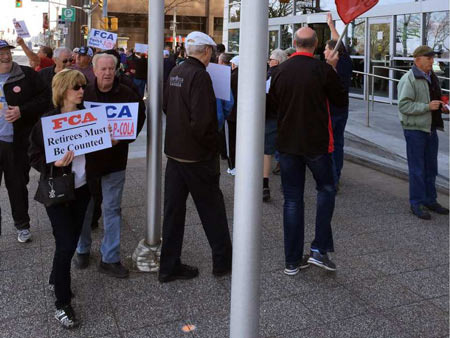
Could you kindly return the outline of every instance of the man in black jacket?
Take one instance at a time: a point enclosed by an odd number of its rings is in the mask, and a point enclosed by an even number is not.
[[[171,71],[165,90],[163,108],[167,116],[166,123],[165,150],[168,160],[165,175],[163,238],[160,262],[159,281],[163,283],[178,279],[190,279],[198,276],[198,269],[181,263],[181,254],[186,212],[186,201],[189,193],[191,194],[202,222],[203,227],[212,250],[213,264],[213,274],[217,276],[225,275],[231,271],[231,258],[232,252],[223,196],[219,186],[220,171],[219,160],[219,139],[215,97],[211,79],[205,68],[209,63],[215,43],[208,35],[200,32],[192,32],[186,38],[188,59]]]
[[[28,194],[27,185],[29,181],[29,172],[30,168],[28,156],[29,135],[33,126],[44,112],[47,102],[48,88],[36,72],[29,67],[19,65],[12,61],[11,49],[15,48],[3,40],[0,40],[0,178],[4,174],[6,187],[8,192],[14,224],[18,231],[18,241],[23,243],[31,240],[30,225],[30,218],[28,212]]]
[[[118,278],[126,278],[129,274],[128,269],[123,266],[120,261],[121,202],[125,178],[125,172],[127,164],[129,140],[113,141],[113,147],[92,153],[86,155],[86,168],[88,184],[91,180],[100,178],[103,200],[104,236],[100,250],[102,258],[98,268],[100,272]],[[139,102],[139,110],[137,130],[137,135],[141,130],[145,120],[145,106],[142,100],[129,88],[121,84],[115,76],[115,71],[118,60],[111,54],[96,54],[93,59],[94,72],[96,77],[94,83],[90,83],[85,91],[84,100],[93,102],[106,103],[116,103]],[[85,220],[77,249],[77,260],[88,260],[89,258],[91,240],[90,235],[90,223]]]
[[[339,107],[346,105],[348,100],[345,89],[341,85],[335,69],[338,59],[338,54],[329,57],[326,63],[313,58],[313,54],[318,42],[316,33],[309,26],[298,30],[295,35],[296,52],[289,59],[279,66],[271,81],[269,95],[277,110],[278,116],[278,135],[277,146],[280,153],[280,160],[284,200],[285,274],[294,275],[311,263],[328,270],[334,271],[336,267],[326,253],[334,251],[331,224],[336,193],[334,184],[332,168],[333,137],[328,106],[329,102]],[[303,200],[306,166],[310,169],[316,182],[317,196],[316,231],[315,239],[311,244],[311,255],[303,257],[304,235],[304,204]]]

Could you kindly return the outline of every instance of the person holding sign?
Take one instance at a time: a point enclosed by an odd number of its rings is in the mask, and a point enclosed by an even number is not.
[[[74,173],[75,200],[61,204],[45,207],[51,223],[55,240],[55,250],[49,283],[54,289],[56,300],[55,304],[56,308],[55,317],[64,328],[74,328],[78,326],[79,322],[71,305],[72,294],[71,289],[71,261],[77,245],[90,196],[87,184],[87,170],[85,155],[75,156],[73,151],[68,151],[58,160],[52,163],[46,163],[45,148],[41,120],[33,128],[30,139],[31,143],[29,150],[31,165],[40,172],[42,179],[49,177],[51,171],[54,176],[61,176],[69,171]],[[81,72],[74,70],[63,70],[55,75],[52,82],[52,98],[55,108],[46,114],[47,116],[76,111],[82,108],[83,95],[86,84],[85,76]]]

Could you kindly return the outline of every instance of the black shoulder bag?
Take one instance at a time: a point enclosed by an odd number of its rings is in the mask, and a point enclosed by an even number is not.
[[[50,169],[50,173],[49,177],[44,177],[44,175],[41,175],[41,179],[39,181],[38,188],[34,197],[35,200],[41,203],[46,207],[49,207],[70,202],[71,201],[75,200],[74,175],[72,172],[68,173],[64,173],[64,167],[63,170],[63,175],[54,177],[53,174],[53,169],[54,165],[52,164]]]

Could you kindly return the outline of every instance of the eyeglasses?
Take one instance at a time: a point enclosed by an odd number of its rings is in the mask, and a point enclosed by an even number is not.
[[[86,85],[78,85],[78,84],[74,86],[73,89],[74,91],[78,91],[82,88],[84,91],[86,87]]]
[[[63,62],[64,64],[68,62],[72,63],[73,61],[73,59],[71,58],[67,59],[62,60],[62,64]]]

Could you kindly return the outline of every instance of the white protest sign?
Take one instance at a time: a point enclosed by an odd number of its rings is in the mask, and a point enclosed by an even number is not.
[[[271,81],[271,76],[266,82],[266,94],[268,94],[270,89]]]
[[[231,68],[228,66],[215,64],[210,62],[206,70],[209,74],[211,78],[214,90],[215,95],[217,99],[222,99],[228,101],[230,100],[231,82]]]
[[[147,44],[135,43],[135,46],[134,51],[138,53],[148,53],[148,46]]]
[[[16,31],[17,35],[18,36],[22,38],[29,38],[30,36],[29,32],[26,25],[24,21],[16,21],[14,18],[13,20],[13,24]]]
[[[88,39],[87,46],[107,50],[113,49],[116,43],[117,39],[117,34],[106,31],[96,29],[92,29],[89,33]]]
[[[117,140],[136,139],[138,114],[139,108],[139,103],[135,102],[127,103],[104,103],[84,101],[84,105],[88,108],[101,107],[103,113],[106,113],[107,118],[112,130],[112,137]]]
[[[102,108],[94,108],[92,109],[86,109],[67,113],[59,114],[41,118],[45,148],[46,162],[49,163],[61,159],[66,151],[74,151],[76,156],[112,147],[110,134],[108,130],[108,120]]]

